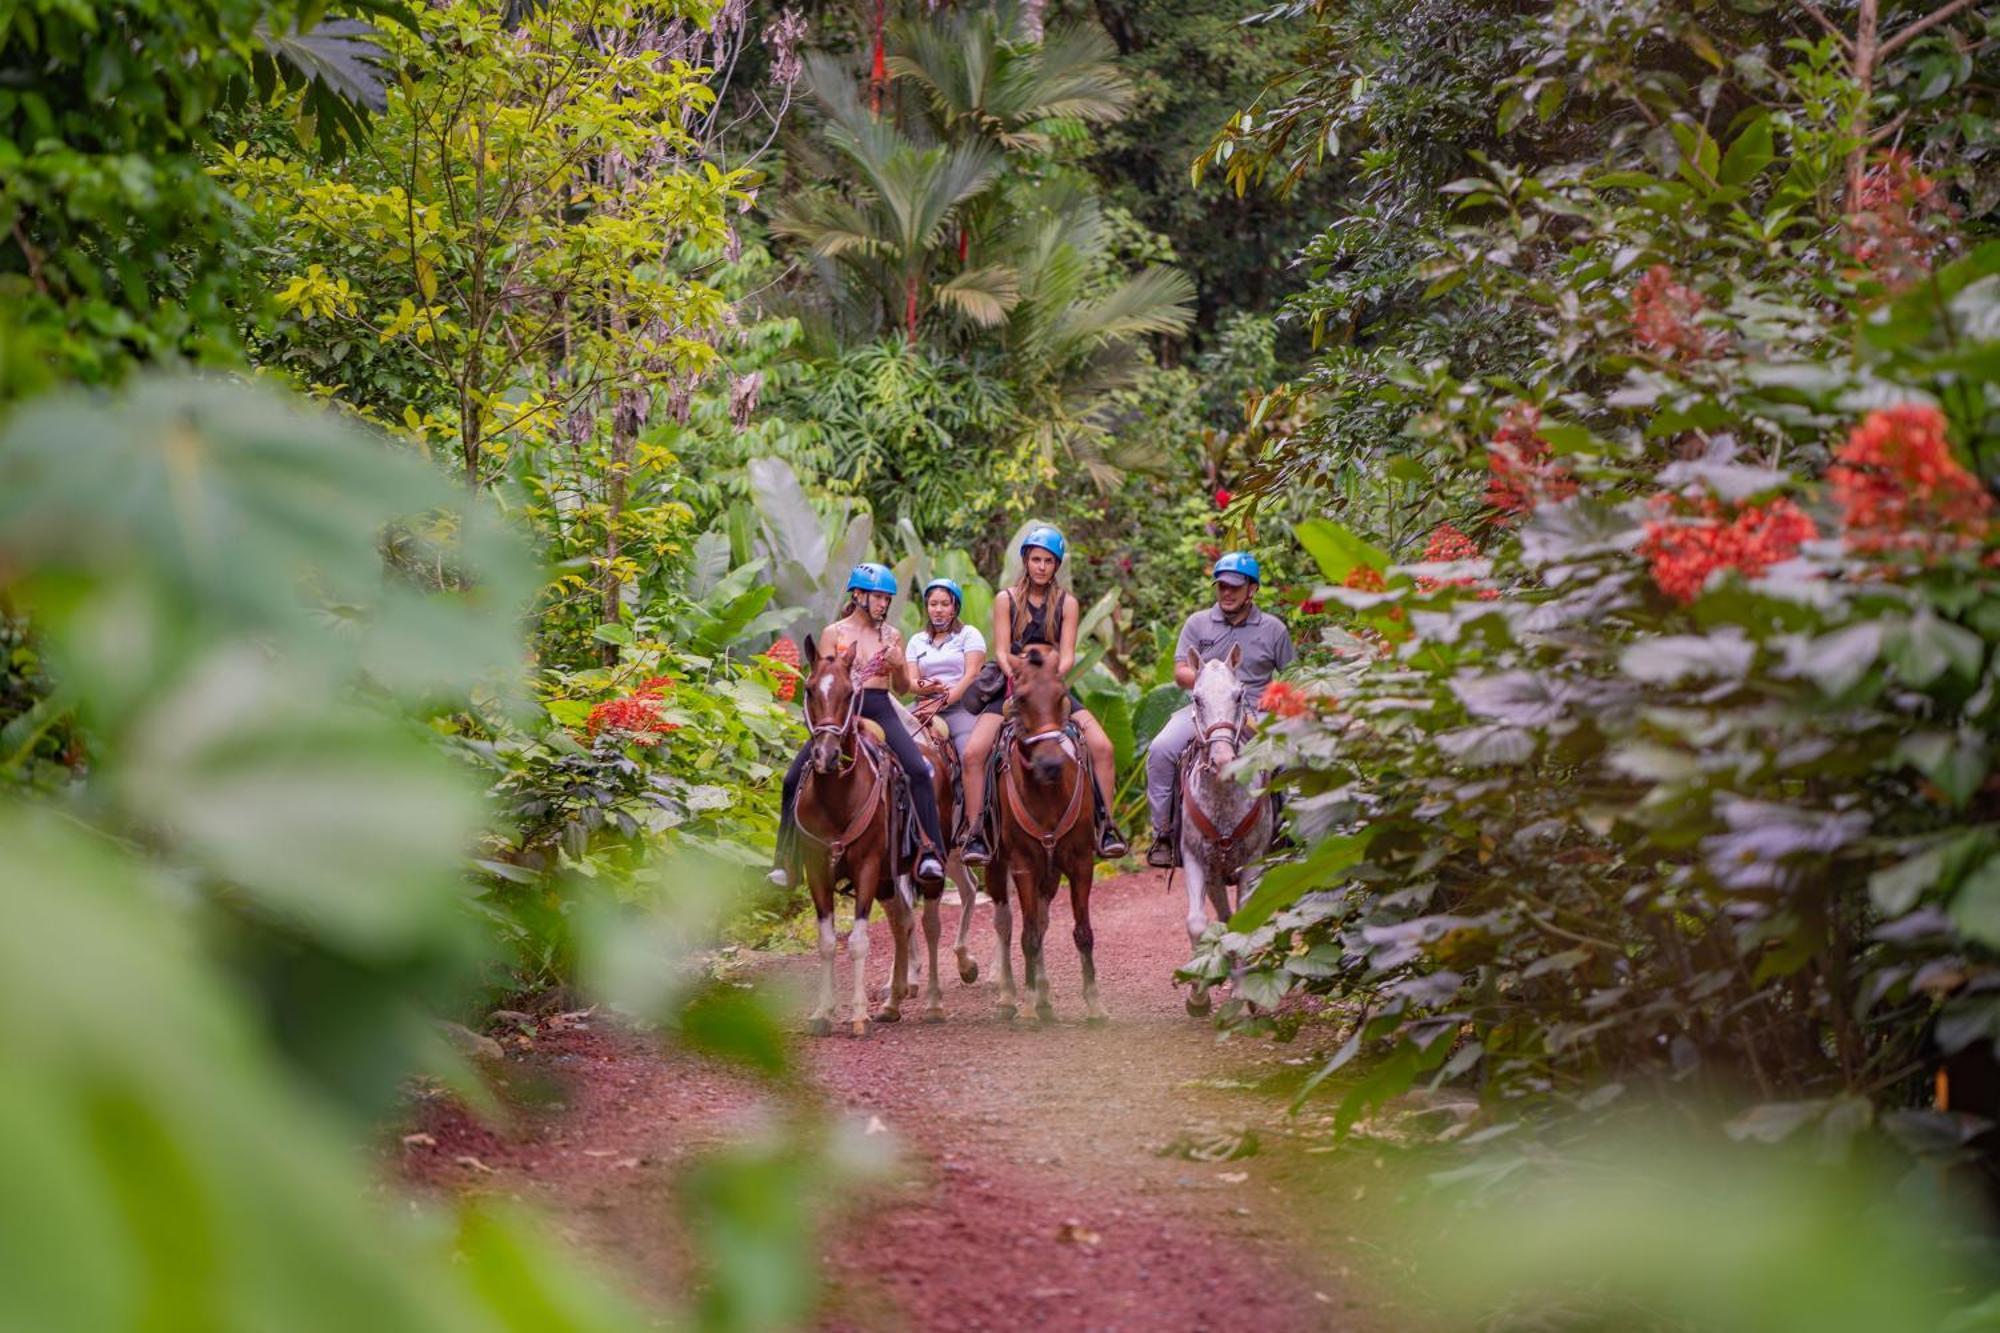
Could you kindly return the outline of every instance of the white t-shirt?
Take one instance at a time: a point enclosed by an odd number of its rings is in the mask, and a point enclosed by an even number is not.
[[[986,652],[986,642],[978,629],[969,625],[962,625],[957,631],[935,640],[929,630],[917,634],[909,642],[905,655],[915,669],[918,678],[929,678],[949,687],[955,686],[965,675],[966,657],[971,652]]]

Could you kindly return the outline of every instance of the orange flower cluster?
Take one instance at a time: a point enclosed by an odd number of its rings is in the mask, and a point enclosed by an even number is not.
[[[789,666],[795,669],[801,665],[800,645],[788,637],[782,637],[775,641],[766,655],[772,660]],[[779,701],[789,703],[795,698],[798,680],[789,674],[779,677],[774,693]]]
[[[1990,534],[1992,499],[1979,482],[1952,454],[1944,414],[1930,405],[1907,403],[1871,412],[1852,432],[1826,475],[1843,517],[1849,546],[1859,552],[1902,556],[1923,562],[1982,546]]]
[[[1631,318],[1635,336],[1640,345],[1669,358],[1702,359],[1721,351],[1725,341],[1719,331],[1703,329],[1695,321],[1705,306],[1705,299],[1693,289],[1674,281],[1671,268],[1661,263],[1650,268],[1632,290]]]
[[[1282,718],[1295,718],[1312,712],[1314,697],[1288,682],[1272,681],[1266,687],[1259,700],[1259,708],[1268,714]]]
[[[675,684],[669,676],[646,679],[630,694],[599,704],[591,710],[586,723],[587,734],[594,739],[604,731],[629,733],[634,744],[645,746],[657,744],[660,737],[679,729],[679,724],[660,717],[665,694]]]
[[[1788,500],[1780,499],[1764,505],[1743,505],[1730,514],[1716,498],[1705,496],[1698,499],[1664,495],[1654,497],[1653,506],[1663,517],[1647,522],[1639,553],[1651,562],[1653,579],[1664,593],[1686,604],[1699,598],[1711,574],[1732,568],[1749,579],[1794,556],[1803,542],[1818,535],[1812,520]]]
[[[1489,444],[1488,464],[1490,476],[1484,500],[1505,514],[1531,513],[1537,504],[1546,500],[1561,501],[1575,494],[1577,486],[1565,469],[1551,461],[1551,448],[1539,433],[1539,409],[1527,404],[1516,404],[1505,413],[1500,427]]]
[[[1458,562],[1478,558],[1481,553],[1477,543],[1452,524],[1447,523],[1439,526],[1429,537],[1423,556],[1424,563]],[[1479,580],[1471,577],[1443,579],[1420,575],[1417,581],[1419,592],[1429,593],[1448,587],[1479,587]],[[1495,589],[1481,587],[1478,596],[1483,600],[1494,600],[1499,595]]]
[[[1386,590],[1386,582],[1381,572],[1368,565],[1357,565],[1343,580],[1343,586],[1354,590],[1366,592],[1381,592]]]
[[[1849,220],[1848,252],[1891,290],[1907,287],[1928,274],[1937,258],[1953,244],[1952,226],[1957,214],[1941,185],[1917,169],[1911,158],[1902,150],[1890,150],[1865,174]]]

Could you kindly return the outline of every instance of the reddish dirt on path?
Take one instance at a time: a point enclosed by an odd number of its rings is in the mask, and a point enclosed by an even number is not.
[[[801,1066],[826,1100],[889,1131],[902,1153],[893,1184],[871,1188],[828,1227],[822,1242],[832,1294],[819,1325],[829,1329],[1146,1329],[1373,1330],[1394,1326],[1333,1251],[1304,1245],[1298,1174],[1308,1160],[1271,1125],[1272,1101],[1241,1090],[1303,1054],[1260,1042],[1218,1042],[1213,1026],[1187,1017],[1170,976],[1187,952],[1183,894],[1150,872],[1099,882],[1092,906],[1099,980],[1110,1025],[1086,1028],[1067,905],[1061,906],[1047,935],[1055,1024],[997,1019],[991,906],[982,901],[971,940],[982,974],[974,986],[959,983],[948,951],[957,908],[945,908],[945,1022],[884,1024],[864,1038],[801,1038]],[[542,1035],[515,1081],[554,1080],[561,1108],[508,1139],[441,1109],[412,1128],[428,1137],[406,1151],[405,1175],[422,1184],[517,1194],[541,1206],[567,1238],[598,1254],[640,1292],[666,1301],[686,1294],[688,1250],[667,1223],[674,1168],[693,1152],[742,1133],[770,1108],[753,1080],[614,1031],[584,1030]],[[1232,1161],[1200,1161],[1163,1151],[1193,1131],[1232,1131],[1257,1121],[1264,1151]],[[819,964],[810,956],[773,961],[759,974],[808,994]],[[871,934],[870,980],[885,982],[893,943],[879,918]],[[849,975],[843,949],[836,988],[844,1003]]]

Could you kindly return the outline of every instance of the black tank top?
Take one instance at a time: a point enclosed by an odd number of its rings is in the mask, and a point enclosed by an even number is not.
[[[1061,605],[1065,595],[1061,587],[1052,587],[1048,598],[1039,608],[1032,604],[1025,595],[1010,595],[1012,616],[1010,627],[1013,632],[1012,652],[1018,656],[1026,646],[1038,644],[1058,648],[1061,625]]]

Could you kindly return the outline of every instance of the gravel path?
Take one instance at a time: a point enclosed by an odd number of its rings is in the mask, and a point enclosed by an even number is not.
[[[803,1069],[827,1100],[892,1133],[903,1154],[895,1181],[872,1189],[829,1228],[823,1242],[831,1293],[821,1326],[830,1329],[1376,1329],[1388,1327],[1325,1233],[1325,1187],[1305,1183],[1310,1160],[1272,1124],[1272,1100],[1242,1092],[1292,1052],[1260,1042],[1219,1042],[1211,1025],[1186,1017],[1170,974],[1186,952],[1181,893],[1152,872],[1099,882],[1093,906],[1100,984],[1111,1025],[1086,1028],[1066,903],[1048,933],[1056,1024],[997,1019],[990,906],[983,903],[972,937],[983,975],[970,987],[956,980],[948,947],[957,909],[946,907],[946,1023],[879,1025],[871,1038],[802,1039]],[[541,1036],[510,1090],[531,1100],[543,1083],[559,1108],[511,1139],[488,1133],[443,1107],[417,1126],[428,1141],[406,1149],[406,1174],[421,1183],[517,1193],[553,1213],[560,1230],[660,1300],[686,1288],[686,1243],[665,1224],[675,1167],[692,1152],[741,1132],[769,1110],[750,1080],[615,1032],[583,1030]],[[1189,1160],[1168,1145],[1240,1127],[1261,1120],[1264,1152],[1230,1161]],[[818,965],[811,957],[774,961],[759,974],[805,994]],[[892,945],[879,918],[871,938],[871,976],[885,981]],[[1301,1190],[1319,1190],[1302,1211]]]

